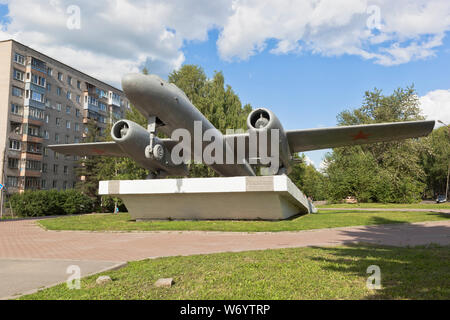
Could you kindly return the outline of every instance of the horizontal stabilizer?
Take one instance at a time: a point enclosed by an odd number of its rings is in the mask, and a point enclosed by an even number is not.
[[[88,156],[108,156],[125,157],[127,156],[117,144],[113,141],[111,142],[99,142],[87,143],[69,144],[49,145],[48,147],[56,152],[63,154],[69,155]]]
[[[287,136],[291,152],[298,152],[347,146],[366,144],[380,142],[385,142],[427,136],[433,129],[436,121],[413,121],[409,122],[386,123],[366,125],[348,126],[325,128],[286,131]]]

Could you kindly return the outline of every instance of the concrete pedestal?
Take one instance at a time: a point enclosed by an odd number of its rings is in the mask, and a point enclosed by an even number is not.
[[[122,180],[100,181],[99,188],[99,194],[120,197],[124,202],[132,218],[139,220],[152,219],[206,220],[223,219],[250,220],[277,220],[286,219],[295,215],[316,212],[315,208],[305,196],[291,181],[287,176],[237,177],[205,178],[166,179],[146,180]]]

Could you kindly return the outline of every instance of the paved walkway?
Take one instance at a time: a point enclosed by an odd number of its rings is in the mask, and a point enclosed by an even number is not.
[[[387,212],[385,211],[392,212],[428,212],[443,213],[450,214],[450,209],[424,209],[402,208],[322,208],[318,207],[317,209],[323,211],[323,210],[334,211],[344,210],[347,211],[374,211]]]
[[[104,269],[128,261],[167,256],[205,254],[221,252],[257,250],[312,246],[329,246],[360,242],[399,246],[427,245],[431,243],[450,245],[450,221],[426,222],[422,223],[352,227],[293,232],[263,233],[209,232],[183,232],[169,231],[147,232],[96,232],[74,231],[47,231],[39,227],[34,220],[24,220],[20,221],[0,221],[0,298],[18,293],[23,293],[35,288],[49,285],[67,280],[66,268],[72,264],[79,264],[83,275]],[[35,272],[35,278],[41,278],[40,284],[23,281],[23,277],[30,272]],[[46,265],[35,264],[37,260],[44,260]],[[59,274],[56,278],[50,274]],[[28,287],[23,283],[30,283]]]

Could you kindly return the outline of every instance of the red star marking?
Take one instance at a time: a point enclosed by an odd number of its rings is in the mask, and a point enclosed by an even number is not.
[[[93,149],[93,152],[97,154],[104,154],[105,152],[105,151],[97,149]]]
[[[367,140],[369,138],[370,134],[365,134],[361,129],[357,135],[352,135],[354,141],[359,140]]]

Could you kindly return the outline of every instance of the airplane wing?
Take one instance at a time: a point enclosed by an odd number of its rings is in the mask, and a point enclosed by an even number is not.
[[[56,152],[63,154],[83,156],[108,156],[125,157],[127,156],[117,144],[113,141],[111,142],[101,142],[85,143],[69,144],[49,145],[48,147]]]
[[[298,152],[347,146],[390,141],[427,136],[433,129],[435,125],[435,121],[411,121],[409,122],[386,123],[366,125],[348,126],[300,130],[291,130],[286,132],[291,152]]]
[[[111,141],[109,142],[103,142],[83,143],[69,144],[49,145],[48,147],[53,150],[57,152],[62,154],[84,156],[106,156],[125,157],[129,156],[122,150],[116,142]],[[179,142],[169,139],[160,139],[168,149],[170,151]]]

